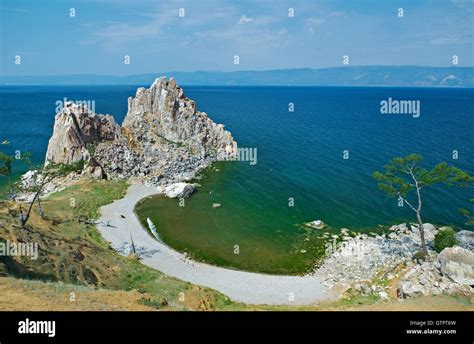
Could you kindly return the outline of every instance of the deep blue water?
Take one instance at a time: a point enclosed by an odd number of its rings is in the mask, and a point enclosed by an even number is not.
[[[243,162],[234,163],[222,175],[229,197],[241,200],[238,213],[250,208],[276,216],[288,216],[282,207],[287,207],[289,197],[295,198],[294,221],[321,219],[334,226],[354,228],[385,224],[412,216],[408,209],[397,207],[396,200],[387,198],[377,187],[371,175],[374,170],[380,170],[390,158],[411,153],[421,153],[428,168],[443,160],[474,174],[474,153],[472,149],[474,134],[474,89],[421,88],[316,87],[195,87],[185,87],[186,95],[197,102],[199,110],[207,112],[212,119],[225,125],[233,134],[240,147],[257,147],[257,164],[253,166]],[[11,145],[0,145],[0,149],[11,152],[17,149],[31,151],[37,163],[43,161],[54,121],[55,102],[66,97],[70,100],[94,100],[97,113],[112,113],[120,124],[127,112],[127,98],[134,95],[137,86],[22,86],[24,87],[0,87],[0,141],[9,140]],[[425,191],[425,221],[452,224],[463,228],[464,219],[457,213],[460,207],[472,207],[468,200],[474,197],[473,190],[461,190],[444,187]],[[390,98],[421,100],[421,117],[413,118],[409,115],[380,115],[380,101]],[[459,160],[452,160],[452,150],[459,150]],[[294,102],[295,112],[289,112],[287,105]],[[343,150],[349,150],[349,159],[343,159]]]

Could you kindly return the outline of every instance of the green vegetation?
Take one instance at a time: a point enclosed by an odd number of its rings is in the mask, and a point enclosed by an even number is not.
[[[385,167],[385,172],[381,172],[377,171],[373,173],[374,179],[378,181],[378,187],[390,197],[397,197],[401,203],[409,206],[416,214],[421,241],[423,254],[426,255],[427,251],[421,214],[422,210],[422,195],[421,190],[437,184],[442,184],[450,186],[464,187],[471,186],[474,182],[474,177],[459,168],[449,165],[444,162],[437,164],[434,168],[430,170],[420,167],[423,157],[418,154],[412,154],[405,157],[397,157],[392,159]],[[415,201],[407,199],[412,196],[411,193],[414,193]]]
[[[93,143],[87,143],[86,146],[86,148],[89,153],[91,157],[94,157],[96,150],[96,145]]]
[[[414,254],[413,259],[418,262],[421,261],[423,261],[425,258],[426,257],[425,252],[424,253],[421,249],[420,251],[418,251]]]
[[[68,165],[69,164],[59,164],[51,162],[46,165],[35,170],[31,177],[31,182],[27,184],[21,183],[20,182],[15,185],[19,192],[32,193],[35,195],[29,203],[28,209],[25,215],[24,215],[20,204],[20,220],[22,227],[25,227],[30,217],[35,202],[38,202],[38,211],[43,218],[44,214],[41,202],[41,194],[47,185],[51,183],[56,179],[67,176],[71,173],[77,172],[82,170],[84,165],[83,159],[76,163]]]
[[[0,152],[0,176],[9,176],[11,172],[12,169],[13,157],[10,156],[4,153]]]
[[[451,228],[448,227],[436,233],[434,240],[434,247],[436,252],[440,253],[444,248],[451,247],[457,244],[458,242],[455,236],[455,231]]]
[[[13,157],[2,152],[0,152],[0,183],[2,178],[3,177],[8,179],[7,183],[5,187],[5,195],[1,194],[0,195],[0,200],[2,199],[6,199],[10,198],[13,193],[12,186],[12,172],[14,159]]]
[[[466,225],[470,226],[474,226],[474,217],[468,209],[462,208],[459,211],[461,215],[462,215],[467,218],[467,220]],[[474,202],[474,198],[470,200],[470,202]]]
[[[17,240],[25,242],[37,242],[41,248],[39,259],[35,261],[25,257],[17,257],[4,261],[0,261],[0,272],[4,264],[11,277],[66,283],[72,285],[83,285],[115,290],[136,291],[145,294],[150,306],[167,303],[167,308],[183,310],[196,310],[225,309],[236,304],[223,295],[211,289],[198,287],[186,282],[167,276],[160,272],[144,265],[137,259],[121,256],[108,245],[96,228],[93,220],[98,218],[100,207],[124,196],[128,186],[125,182],[88,180],[80,182],[50,196],[43,200],[44,218],[39,217],[36,211],[32,211],[27,231],[21,228],[17,215],[15,202],[5,202],[0,204],[0,238],[6,240]],[[33,209],[37,210],[38,206],[35,202]]]

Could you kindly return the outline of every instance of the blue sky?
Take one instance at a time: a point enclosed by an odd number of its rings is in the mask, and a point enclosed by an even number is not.
[[[1,73],[11,75],[95,74],[120,75],[170,71],[218,70],[223,71],[342,66],[342,55],[350,55],[350,65],[406,65],[451,66],[452,56],[459,55],[459,66],[474,66],[473,28],[474,24],[474,0],[307,0],[238,1],[212,0],[145,1],[141,0],[57,1],[49,0],[0,0],[1,16]],[[404,18],[397,17],[397,8],[404,8]],[[21,65],[15,65],[15,55],[21,55]],[[185,17],[179,18],[179,8],[185,8]],[[239,55],[240,65],[234,65],[234,55]],[[294,8],[294,18],[288,16],[288,8]],[[130,64],[123,64],[125,55],[130,55]],[[77,16],[69,17],[70,8],[74,8]]]

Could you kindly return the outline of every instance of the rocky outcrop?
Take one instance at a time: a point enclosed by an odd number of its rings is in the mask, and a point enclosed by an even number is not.
[[[94,145],[104,141],[115,141],[120,135],[120,128],[111,115],[97,115],[91,112],[86,107],[69,102],[64,105],[61,112],[55,116],[55,122],[52,136],[49,141],[46,157],[46,162],[51,162],[69,164],[77,162],[81,160],[88,161],[90,156],[87,146],[89,144]]]
[[[64,108],[55,118],[53,135],[50,139],[46,156],[46,163],[51,162],[70,164],[84,159],[85,167],[82,175],[96,178],[127,179],[131,177],[141,177],[146,185],[167,185],[188,180],[195,177],[196,173],[214,161],[227,159],[236,152],[237,146],[230,132],[226,131],[222,124],[216,124],[203,112],[197,111],[195,102],[185,96],[182,88],[177,85],[175,80],[163,77],[155,80],[149,89],[139,88],[135,97],[128,98],[128,111],[121,128],[110,115],[96,115],[83,106],[67,102]]]
[[[440,271],[440,264],[435,261],[426,261],[420,264],[415,264],[411,262],[407,264],[407,268],[402,273],[403,275],[398,284],[398,296],[401,298],[407,298],[421,296],[448,294],[462,294],[467,295],[472,294],[472,288],[468,285],[462,283],[458,283],[447,277]]]
[[[398,280],[396,285],[398,297],[403,298],[425,295],[454,294],[470,295],[474,292],[470,285],[473,265],[472,260],[472,252],[459,247],[447,248],[438,256],[432,247],[434,237],[438,230],[434,225],[424,223],[429,254],[425,262],[419,262],[415,255],[421,248],[420,237],[417,227],[404,224],[392,226],[389,234],[377,235],[356,234],[346,229],[341,230],[341,235],[332,235],[333,241],[327,248],[327,257],[315,273],[322,277],[326,286],[341,293],[351,289],[363,294],[376,294],[382,299],[386,297],[386,286],[376,282],[384,280],[388,282]],[[329,235],[325,233],[322,238],[330,239]],[[470,237],[467,233],[462,236]]]
[[[148,143],[164,141],[172,142],[178,145],[183,144],[196,155],[203,157],[210,155],[233,154],[235,143],[230,133],[224,130],[224,125],[215,123],[203,112],[197,111],[195,102],[186,97],[182,88],[178,86],[172,77],[169,81],[164,77],[155,80],[149,89],[139,88],[134,98],[130,97],[128,101],[128,111],[123,123],[128,139],[138,147],[144,150],[148,150]]]

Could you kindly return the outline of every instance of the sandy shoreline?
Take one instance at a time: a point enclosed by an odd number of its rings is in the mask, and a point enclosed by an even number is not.
[[[286,305],[306,305],[333,298],[330,294],[328,288],[322,284],[322,279],[317,276],[280,276],[246,272],[218,267],[186,259],[184,255],[153,239],[142,226],[134,212],[134,206],[141,199],[157,193],[156,188],[145,186],[141,184],[133,184],[129,188],[125,197],[101,208],[100,224],[96,226],[105,239],[110,242],[112,247],[122,254],[128,254],[131,236],[143,263],[166,274],[191,283],[212,288],[221,292],[235,301],[253,304]]]

